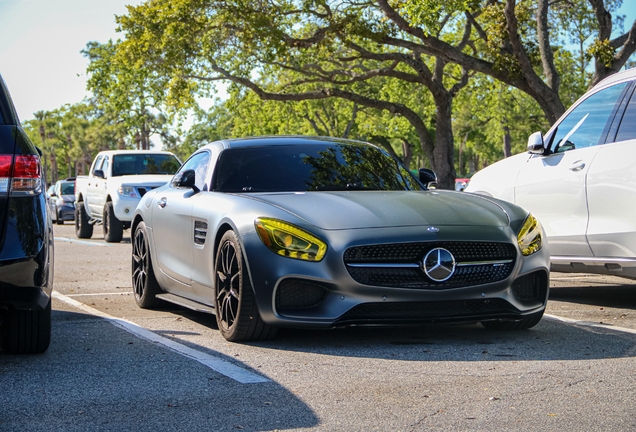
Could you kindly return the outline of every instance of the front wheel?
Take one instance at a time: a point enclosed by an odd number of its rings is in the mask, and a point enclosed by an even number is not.
[[[93,225],[89,223],[88,216],[84,207],[84,203],[85,202],[81,201],[76,204],[75,213],[75,226],[76,236],[79,238],[91,238],[93,233]]]
[[[56,224],[60,225],[64,225],[64,221],[57,210],[56,208]]]
[[[261,319],[246,269],[240,246],[237,237],[233,231],[228,231],[223,235],[218,248],[215,263],[215,310],[218,327],[222,335],[226,340],[235,342],[242,341],[265,340],[275,336],[277,329],[273,326],[267,324]]]
[[[3,322],[0,334],[0,346],[5,353],[12,354],[37,354],[45,352],[49,347],[51,335],[51,299],[43,310],[9,310]]]
[[[544,311],[541,311],[527,316],[518,321],[485,321],[481,323],[484,327],[490,330],[498,330],[502,331],[517,330],[523,330],[531,328],[538,324],[542,318]]]
[[[113,204],[112,202],[107,202],[103,212],[103,232],[104,238],[106,242],[121,242],[123,235],[123,223],[115,216]]]
[[[132,242],[133,246],[132,251],[132,282],[135,300],[140,308],[151,309],[158,307],[162,301],[155,297],[162,292],[154,274],[150,253],[146,227],[144,222],[140,222],[136,228],[134,233]]]

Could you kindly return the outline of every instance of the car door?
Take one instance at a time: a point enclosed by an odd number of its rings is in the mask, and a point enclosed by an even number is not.
[[[181,284],[174,287],[173,291],[179,291],[192,297],[191,282],[191,273],[194,242],[194,225],[192,221],[192,208],[199,194],[192,189],[170,185],[169,187],[163,189],[154,196],[154,206],[152,227],[159,269]],[[195,154],[187,160],[174,177],[176,178],[185,170],[196,170],[196,185],[201,191],[205,191],[204,182],[210,155],[208,151],[204,150]]]
[[[98,192],[101,185],[101,179],[95,176],[95,171],[102,169],[102,164],[104,160],[104,156],[98,156],[91,170],[91,174],[87,180],[86,187],[86,195],[84,199],[86,207],[92,216],[101,213],[97,210]]]
[[[587,177],[590,167],[607,135],[610,123],[626,90],[627,84],[623,83],[595,92],[571,108],[548,135],[550,151],[545,155],[535,155],[529,159],[520,172],[515,189],[515,203],[533,212],[543,225],[549,240],[552,256],[592,256],[593,254],[587,240],[588,218]]]
[[[590,168],[587,181],[589,216],[587,239],[595,257],[626,258],[636,258],[636,184],[636,95],[633,82],[628,92],[632,94],[630,99],[626,96],[624,100],[625,110],[619,112],[615,121],[616,128],[610,128],[607,143],[599,147],[599,151]]]

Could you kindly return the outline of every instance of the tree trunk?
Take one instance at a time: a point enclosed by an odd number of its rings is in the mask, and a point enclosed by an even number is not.
[[[408,169],[410,169],[410,166],[413,155],[413,146],[405,139],[403,139],[402,142],[403,158],[403,162],[404,166]]]
[[[511,138],[509,126],[506,124],[504,124],[503,127],[504,134],[503,139],[503,149],[504,157],[507,158],[511,156],[512,155],[511,146]]]
[[[442,91],[434,95],[435,102],[437,110],[436,115],[435,146],[433,154],[435,159],[432,162],[434,170],[438,176],[438,188],[445,189],[454,190],[456,174],[454,166],[454,141],[452,127],[452,97],[448,91]]]

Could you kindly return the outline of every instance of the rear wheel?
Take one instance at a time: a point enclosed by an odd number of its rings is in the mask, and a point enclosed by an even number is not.
[[[0,334],[0,345],[3,351],[10,354],[36,354],[45,352],[49,348],[51,333],[51,299],[43,310],[9,310],[4,320]]]
[[[79,238],[91,238],[93,233],[93,225],[89,223],[89,220],[84,207],[84,202],[82,201],[77,203],[75,210],[75,226],[76,236]]]
[[[267,324],[261,319],[244,263],[244,261],[238,239],[233,231],[228,231],[223,236],[218,247],[215,265],[215,310],[217,323],[222,336],[229,341],[240,341],[263,340],[273,338],[277,331],[276,327]]]
[[[500,330],[504,331],[511,330],[523,330],[531,328],[538,324],[542,318],[544,311],[542,311],[525,317],[518,321],[485,321],[481,323],[484,327],[490,330]]]
[[[146,227],[144,222],[140,222],[133,235],[132,266],[132,282],[135,300],[139,307],[146,309],[156,308],[161,304],[161,300],[157,299],[156,295],[161,293],[162,291],[155,277],[150,254]]]
[[[121,242],[123,235],[123,224],[115,215],[113,206],[112,202],[107,202],[104,208],[103,217],[103,232],[104,238],[106,242]]]

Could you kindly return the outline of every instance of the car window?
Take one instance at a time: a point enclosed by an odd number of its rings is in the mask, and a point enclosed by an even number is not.
[[[422,190],[421,186],[405,168],[385,152],[375,147],[349,144],[325,144],[323,145],[281,145],[227,149],[220,155],[216,169],[214,190],[225,192],[268,192],[362,190]]]
[[[101,165],[103,157],[104,156],[98,156],[96,160],[95,161],[94,166],[92,172],[93,175],[97,169],[98,170],[101,169]]]
[[[632,97],[627,107],[620,124],[615,141],[623,141],[627,140],[636,139],[636,92]]]
[[[173,154],[155,154],[131,153],[129,154],[118,154],[113,157],[113,163],[112,176],[155,174],[175,174],[181,165],[178,159]]]
[[[195,184],[199,189],[203,191],[208,190],[205,183],[206,178],[206,174],[209,163],[210,157],[210,153],[206,151],[202,151],[195,154],[188,159],[179,170],[178,173],[182,172],[186,170],[195,170]]]
[[[61,186],[61,191],[62,195],[73,195],[74,193],[74,188],[75,184],[73,183],[62,183]]]
[[[105,177],[106,176],[108,175],[109,162],[109,158],[106,156],[103,161],[101,169],[103,172]]]
[[[558,126],[553,138],[554,152],[558,153],[564,151],[594,146],[602,143],[607,132],[606,128],[608,121],[619,101],[621,94],[629,83],[621,83],[598,92],[590,96],[572,110]]]

